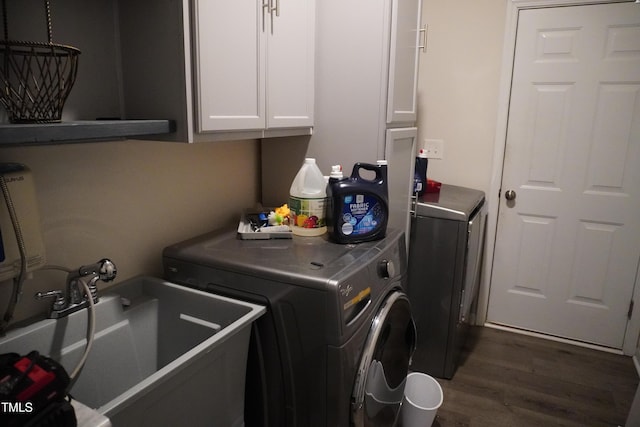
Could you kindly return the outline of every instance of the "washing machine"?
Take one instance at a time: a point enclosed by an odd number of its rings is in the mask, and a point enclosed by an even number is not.
[[[342,245],[333,243],[322,237],[263,240],[240,240],[235,231],[207,234],[167,247],[163,253],[164,275],[171,282],[264,305],[268,312],[255,322],[252,328],[246,377],[245,426],[390,426],[395,424],[399,413],[411,357],[416,346],[416,332],[405,288],[407,273],[407,258],[404,232],[389,229],[384,239],[366,243]],[[217,379],[211,378],[211,386],[215,387]]]

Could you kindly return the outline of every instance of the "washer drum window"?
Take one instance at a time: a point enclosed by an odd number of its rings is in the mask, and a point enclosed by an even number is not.
[[[416,347],[416,329],[412,318],[409,300],[402,291],[396,290],[388,295],[373,320],[364,348],[357,374],[352,399],[352,421],[355,426],[392,426],[396,421],[402,400],[411,357]]]

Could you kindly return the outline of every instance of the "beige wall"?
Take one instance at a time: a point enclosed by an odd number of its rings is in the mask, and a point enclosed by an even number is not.
[[[82,144],[5,148],[0,148],[0,162],[18,162],[26,164],[32,171],[35,182],[48,262],[74,268],[106,257],[112,259],[118,268],[118,280],[141,274],[161,276],[161,251],[164,246],[223,226],[236,223],[243,208],[251,206],[258,200],[259,184],[259,145],[255,140],[218,143],[186,144],[149,141],[117,141]],[[65,276],[58,272],[36,272],[33,279],[26,281],[24,293],[16,312],[16,321],[46,310],[47,303],[33,301],[33,295],[37,290],[63,289]],[[11,286],[11,281],[0,284],[0,311],[4,314]]]
[[[419,145],[426,139],[444,139],[444,160],[429,160],[428,177],[446,183],[476,188],[489,193],[491,177],[498,106],[498,97],[505,22],[506,0],[423,0],[423,23],[428,25],[428,37],[427,52],[421,55],[419,87]]]

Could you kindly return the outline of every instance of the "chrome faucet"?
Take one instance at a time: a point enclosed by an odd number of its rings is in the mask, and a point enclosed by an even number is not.
[[[48,317],[55,319],[67,316],[72,313],[88,306],[89,302],[88,298],[91,298],[95,304],[99,301],[96,284],[100,280],[107,282],[115,279],[117,271],[115,264],[110,260],[105,258],[94,264],[82,266],[76,270],[73,270],[68,273],[66,281],[66,294],[59,290],[54,290],[46,292],[39,292],[35,294],[35,299],[55,298],[51,306]],[[83,283],[86,283],[91,295],[87,295],[84,289]]]

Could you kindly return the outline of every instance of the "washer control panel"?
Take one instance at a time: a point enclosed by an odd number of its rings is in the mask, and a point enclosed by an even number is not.
[[[363,316],[379,302],[381,297],[388,293],[390,289],[403,287],[402,278],[404,270],[403,266],[404,254],[400,248],[404,249],[404,243],[400,239],[394,244],[387,245],[383,250],[376,253],[372,252],[370,261],[363,262],[347,276],[338,282],[337,293],[338,302],[341,313],[341,322],[342,328],[348,329],[352,327],[357,327],[357,319]]]

